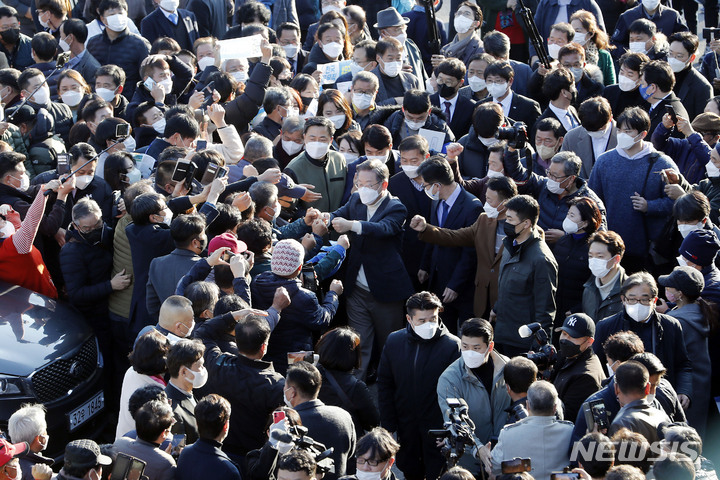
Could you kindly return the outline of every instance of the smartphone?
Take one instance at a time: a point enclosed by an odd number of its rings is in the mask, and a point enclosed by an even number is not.
[[[121,138],[128,137],[130,134],[130,125],[126,123],[121,123],[116,125],[116,129],[115,136],[117,138]]]
[[[196,152],[198,152],[206,149],[207,147],[207,141],[205,140],[197,140],[196,145]]]
[[[70,172],[70,165],[72,161],[72,154],[68,153],[58,153],[57,156],[57,166],[56,170],[59,175],[64,175]]]
[[[593,431],[596,425],[598,431],[609,428],[609,421],[606,409],[603,400],[592,400],[584,403],[582,407],[585,417],[588,430]]]
[[[222,178],[226,176],[227,176],[229,170],[225,167],[220,167],[219,166],[218,171],[216,178]]]
[[[314,357],[313,358],[314,351],[300,351],[298,352],[287,352],[288,364],[291,365],[301,361],[305,361],[309,363],[313,363]]]
[[[218,172],[219,166],[218,164],[213,162],[209,162],[204,173],[202,178],[200,182],[203,187],[208,185],[212,183],[217,176]]]
[[[274,412],[273,413],[273,423],[276,424],[280,422],[285,420],[286,416],[285,412],[283,411],[276,411]]]
[[[516,473],[527,472],[531,471],[531,458],[523,458],[515,457],[513,459],[501,462],[501,468],[503,474],[510,473]]]
[[[579,474],[578,473],[564,472],[553,472],[555,473],[551,473],[550,479],[553,480],[576,480],[580,478]]]
[[[228,250],[227,250],[221,255],[221,259],[226,262],[229,263],[232,257],[236,256],[235,255],[232,251]]]
[[[157,84],[156,83],[151,77],[147,77],[149,78],[143,82],[143,84],[147,89],[148,91],[152,91],[153,87]]]
[[[192,189],[193,181],[195,173],[197,166],[194,162],[190,162],[190,165],[188,169],[188,173],[186,178],[185,179],[185,183],[184,185],[186,190],[190,191]]]
[[[214,81],[211,81],[202,91],[205,96],[205,99],[203,103],[200,108],[201,111],[205,111],[209,105],[213,103],[213,91],[215,86]]]
[[[180,182],[186,180],[192,162],[178,161],[175,168],[172,178],[172,182]]]
[[[172,447],[171,450],[171,454],[175,457],[179,456],[182,450],[186,445],[186,434],[174,434],[171,443]]]
[[[142,477],[146,464],[147,463],[135,457],[130,456],[123,453],[118,453],[113,465],[112,478],[116,480],[138,480]]]
[[[677,115],[673,106],[671,105],[666,105],[666,113],[669,114],[674,124],[675,123],[676,124],[678,120]]]

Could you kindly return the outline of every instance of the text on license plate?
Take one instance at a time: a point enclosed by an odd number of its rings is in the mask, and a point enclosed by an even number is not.
[[[102,410],[104,406],[104,393],[100,392],[91,399],[79,407],[68,414],[69,424],[69,430],[72,431]]]

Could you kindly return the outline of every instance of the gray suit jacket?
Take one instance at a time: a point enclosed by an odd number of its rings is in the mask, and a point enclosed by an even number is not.
[[[579,126],[566,133],[561,147],[561,151],[571,151],[578,155],[582,161],[580,177],[587,180],[590,176],[593,167],[596,160],[592,144],[592,139],[584,127]],[[613,150],[617,145],[617,127],[614,121],[610,135],[605,151]]]
[[[150,265],[149,272],[148,281],[146,285],[146,301],[148,313],[157,321],[162,303],[170,296],[174,294],[178,283],[190,270],[201,257],[188,250],[176,248],[170,254],[153,259]]]
[[[174,480],[177,468],[176,463],[171,455],[161,450],[153,444],[140,439],[133,439],[126,437],[120,437],[113,445],[115,451],[119,453],[123,453],[137,458],[147,463],[143,474],[151,480]]]
[[[376,101],[377,105],[394,105],[396,103],[393,97],[389,97],[380,72],[380,67],[378,66],[370,72],[378,77],[379,88],[376,97]],[[412,89],[419,89],[421,86],[419,79],[413,74],[402,71],[399,74],[401,80],[405,91]]]
[[[85,53],[78,64],[75,66],[75,70],[79,72],[83,78],[87,81],[89,85],[94,86],[96,75],[97,70],[102,66],[100,64],[86,49]]]

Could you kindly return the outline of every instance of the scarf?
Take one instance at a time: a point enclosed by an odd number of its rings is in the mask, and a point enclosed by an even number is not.
[[[599,52],[597,47],[592,39],[588,39],[585,45],[585,49],[586,59],[587,63],[597,65],[599,60]]]
[[[446,57],[460,58],[462,53],[472,40],[476,38],[477,33],[472,33],[474,34],[469,36],[465,39],[461,41],[456,33],[456,35],[451,42],[450,42],[441,49],[441,53]]]

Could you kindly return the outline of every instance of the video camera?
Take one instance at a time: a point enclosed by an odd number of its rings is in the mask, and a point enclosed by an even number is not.
[[[280,430],[273,430],[271,434],[274,439],[287,444],[293,444],[295,448],[304,450],[311,454],[315,460],[317,465],[317,472],[322,474],[331,473],[335,473],[335,468],[334,461],[331,457],[334,451],[334,447],[328,448],[323,444],[316,441],[307,435],[308,429],[302,426],[290,426],[288,432],[283,432]]]
[[[495,136],[498,139],[507,141],[508,145],[516,150],[520,150],[526,146],[528,138],[526,125],[522,122],[517,122],[509,127],[500,127]]]
[[[517,330],[521,338],[528,338],[534,335],[533,348],[531,352],[524,354],[527,358],[535,363],[540,371],[546,371],[551,369],[557,361],[557,351],[554,346],[550,343],[547,333],[538,322],[523,325]]]
[[[445,456],[448,468],[455,466],[464,453],[466,446],[483,446],[476,444],[474,435],[475,425],[468,415],[468,406],[465,400],[460,398],[447,398],[446,400],[449,408],[446,412],[448,416],[449,420],[444,423],[443,429],[434,429],[427,431],[430,436],[443,440],[443,445],[440,452]]]
[[[715,39],[716,39],[720,38],[720,28],[703,28],[702,35],[708,43]]]

